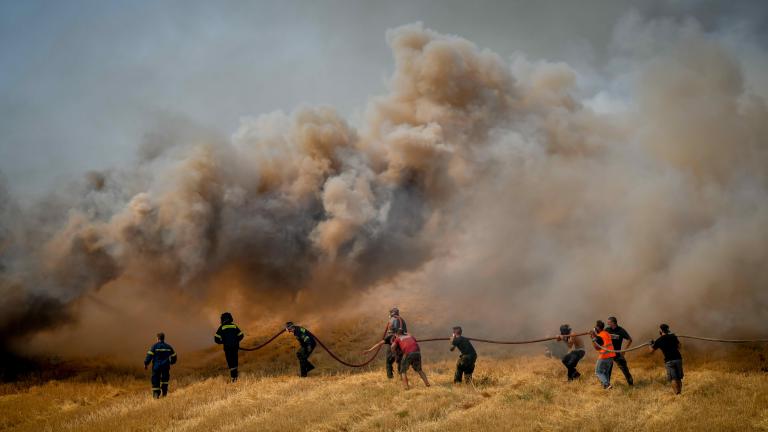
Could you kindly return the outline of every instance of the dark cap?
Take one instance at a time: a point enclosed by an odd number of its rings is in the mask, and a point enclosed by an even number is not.
[[[571,328],[568,324],[564,324],[560,326],[560,334],[563,335],[569,335],[571,332]]]
[[[659,327],[662,332],[663,333],[667,334],[670,333],[670,328],[668,324],[661,324],[660,327]]]

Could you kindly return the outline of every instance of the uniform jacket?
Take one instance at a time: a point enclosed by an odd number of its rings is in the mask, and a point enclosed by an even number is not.
[[[219,326],[214,336],[214,341],[218,344],[223,344],[225,348],[235,348],[239,347],[239,342],[244,338],[244,334],[240,328],[233,322],[229,322]]]
[[[156,370],[168,367],[168,368],[177,361],[177,355],[172,346],[164,342],[158,342],[151,346],[146,355],[144,362],[145,366],[152,362],[153,364],[153,370]]]
[[[299,326],[294,326],[294,330],[293,335],[302,346],[313,347],[316,345],[314,335],[310,331],[303,327]]]

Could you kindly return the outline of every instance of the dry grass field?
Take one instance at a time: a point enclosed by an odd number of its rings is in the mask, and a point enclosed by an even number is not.
[[[94,360],[56,366],[69,369],[68,377],[55,380],[34,378],[0,387],[0,429],[19,431],[336,431],[397,431],[624,430],[674,431],[768,430],[768,348],[757,346],[724,351],[721,346],[695,346],[686,348],[686,378],[682,396],[673,396],[665,380],[660,354],[630,353],[629,360],[637,380],[634,389],[626,386],[620,374],[614,373],[615,389],[603,391],[592,374],[593,356],[585,358],[579,368],[583,375],[579,381],[568,383],[561,364],[540,354],[523,354],[513,348],[495,349],[481,345],[475,387],[451,385],[453,357],[446,355],[444,346],[432,344],[424,349],[425,369],[434,386],[426,388],[412,375],[414,388],[405,392],[398,381],[385,380],[382,359],[362,371],[339,368],[327,354],[318,351],[314,359],[319,372],[306,380],[293,376],[295,364],[292,340],[282,336],[276,344],[256,353],[242,354],[242,378],[236,385],[226,382],[222,354],[214,349],[187,355],[173,371],[170,396],[158,401],[151,399],[147,375],[138,367],[107,366]],[[366,345],[355,340],[356,347]]]

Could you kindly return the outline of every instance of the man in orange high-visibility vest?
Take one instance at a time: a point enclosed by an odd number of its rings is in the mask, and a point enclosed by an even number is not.
[[[613,359],[617,354],[606,350],[613,350],[613,347],[611,335],[605,329],[605,322],[598,320],[594,329],[590,331],[594,348],[598,351],[598,359],[596,363],[595,374],[605,390],[612,389],[610,382]]]

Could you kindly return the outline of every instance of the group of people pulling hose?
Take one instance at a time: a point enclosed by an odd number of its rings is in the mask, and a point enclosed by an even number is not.
[[[627,331],[618,325],[616,317],[609,317],[607,326],[599,319],[593,329],[584,333],[575,333],[568,324],[560,325],[560,335],[552,338],[567,343],[568,352],[562,359],[569,382],[581,376],[577,369],[578,363],[587,353],[581,337],[589,334],[594,348],[598,353],[595,369],[595,374],[604,389],[611,389],[611,375],[614,363],[621,370],[628,384],[632,386],[634,381],[622,352],[623,340],[627,341],[625,352],[632,344],[632,339]],[[362,353],[367,354],[386,346],[386,374],[389,379],[393,379],[395,365],[405,388],[410,388],[407,373],[408,369],[413,369],[428,388],[430,384],[422,368],[422,360],[419,344],[415,337],[408,333],[406,321],[400,316],[399,308],[390,309],[388,322],[381,340]],[[145,369],[152,363],[152,393],[155,398],[167,396],[170,377],[170,367],[177,362],[177,355],[173,348],[165,342],[165,334],[158,333],[156,342],[148,351],[144,361]],[[660,324],[660,337],[647,343],[651,352],[660,349],[664,354],[665,366],[675,394],[680,394],[682,387],[683,371],[679,340],[670,330],[668,324]],[[228,311],[221,315],[221,324],[214,335],[214,342],[222,345],[232,383],[238,380],[238,355],[244,334]],[[454,375],[454,383],[471,383],[478,355],[469,338],[463,336],[461,326],[455,326],[449,339],[452,351],[458,349],[460,353]],[[300,347],[296,354],[299,365],[299,377],[305,377],[316,367],[308,360],[318,344],[316,338],[308,329],[288,321],[284,329],[295,337]]]
[[[601,320],[597,320],[594,328],[587,333],[591,337],[592,345],[598,353],[595,369],[595,374],[604,389],[608,390],[612,389],[611,380],[613,365],[616,364],[622,372],[629,386],[634,386],[634,380],[629,370],[627,362],[623,355],[622,348],[623,339],[628,340],[624,351],[628,350],[633,342],[628,332],[623,328],[619,326],[616,317],[608,317],[608,326]],[[683,370],[682,359],[679,349],[681,345],[677,336],[670,331],[669,325],[662,323],[659,327],[659,338],[647,342],[650,352],[654,352],[658,349],[662,351],[668,379],[672,384],[674,394],[680,394],[682,389]],[[556,340],[566,342],[569,349],[568,353],[563,357],[562,362],[567,371],[567,377],[569,381],[579,378],[580,374],[576,368],[579,362],[586,354],[584,344],[580,337],[584,334],[575,334],[568,324],[563,324],[560,328],[560,334]]]

